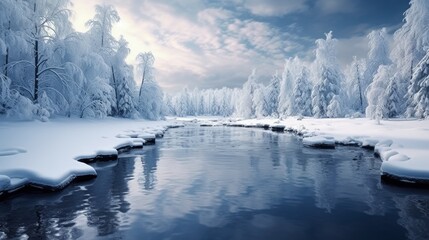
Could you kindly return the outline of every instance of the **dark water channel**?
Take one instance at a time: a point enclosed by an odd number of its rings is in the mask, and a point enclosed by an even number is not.
[[[335,150],[320,150],[303,147],[299,139],[289,134],[279,134],[257,129],[217,127],[212,128],[186,127],[179,129],[170,129],[163,139],[139,152],[122,156],[118,161],[95,164],[99,176],[91,181],[74,183],[61,192],[44,194],[37,192],[23,193],[0,202],[0,238],[63,239],[200,239],[429,239],[429,189],[407,188],[383,184],[379,176],[380,160],[373,157],[372,152],[352,147],[340,147]]]

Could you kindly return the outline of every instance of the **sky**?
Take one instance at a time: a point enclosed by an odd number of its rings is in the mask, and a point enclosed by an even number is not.
[[[324,38],[324,34],[332,30],[335,38],[339,39],[338,50],[338,60],[343,67],[350,62],[353,56],[364,57],[367,51],[366,35],[372,30],[386,27],[391,34],[401,26],[404,11],[409,7],[409,0],[90,0],[71,0],[73,13],[72,21],[75,29],[82,32],[86,31],[85,22],[93,17],[95,4],[109,4],[115,7],[122,19],[114,26],[113,35],[119,38],[122,34],[128,42],[131,52],[127,60],[132,65],[137,53],[151,51],[155,57],[156,80],[166,92],[173,94],[185,87],[189,89],[197,88],[202,89],[228,87],[241,87],[253,69],[256,69],[261,81],[268,81],[276,71],[282,72],[285,59],[296,56],[310,61],[314,56],[314,41],[319,38]]]

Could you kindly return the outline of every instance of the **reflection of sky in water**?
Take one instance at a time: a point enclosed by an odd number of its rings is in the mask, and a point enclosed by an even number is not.
[[[336,150],[319,150],[302,147],[298,138],[285,134],[274,134],[261,130],[229,128],[186,128],[169,130],[164,139],[159,141],[156,146],[147,146],[140,157],[127,156],[117,161],[96,164],[99,174],[96,180],[74,184],[61,192],[41,195],[33,193],[20,195],[13,199],[0,202],[0,232],[4,232],[8,237],[27,235],[33,237],[53,237],[64,236],[86,239],[101,237],[141,239],[146,238],[199,239],[203,238],[222,239],[271,239],[275,238],[308,239],[336,238],[359,239],[381,238],[402,239],[407,236],[414,239],[424,239],[429,237],[429,191],[420,189],[405,189],[381,184],[379,178],[380,160],[372,158],[372,153],[356,148],[340,147]]]

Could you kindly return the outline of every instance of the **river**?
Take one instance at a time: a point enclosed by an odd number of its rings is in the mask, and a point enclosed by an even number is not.
[[[429,239],[429,189],[395,186],[381,182],[379,169],[382,160],[374,157],[372,152],[355,147],[338,147],[334,149],[315,149],[304,147],[297,137],[289,134],[272,132],[261,129],[188,126],[184,128],[171,129],[154,146],[145,146],[143,150],[121,155],[118,160],[93,164],[99,174],[95,180],[73,183],[61,192],[43,193],[36,191],[25,192],[0,202],[0,238],[62,239],[230,239]]]

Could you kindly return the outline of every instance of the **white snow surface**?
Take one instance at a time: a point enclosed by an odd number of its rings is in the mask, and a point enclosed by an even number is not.
[[[325,146],[334,147],[335,145],[335,141],[332,137],[318,136],[313,136],[311,137],[305,137],[303,140],[303,144],[309,146]]]
[[[168,125],[174,125],[173,121],[152,121],[108,118],[91,120],[85,119],[55,119],[49,122],[40,122],[36,121],[26,122],[10,122],[0,121],[0,191],[16,188],[28,183],[55,188],[60,188],[78,176],[96,175],[94,168],[76,160],[87,158],[92,158],[98,155],[118,155],[117,149],[121,147],[141,146],[144,140],[139,138],[130,138],[130,133],[143,136],[153,136],[153,132],[164,131]]]
[[[230,118],[218,119],[218,122],[222,122],[226,124],[231,124],[248,126],[267,125],[282,125],[286,126],[286,130],[301,134],[303,137],[303,142],[309,144],[332,141],[343,144],[356,144],[368,147],[375,147],[375,152],[379,154],[382,160],[381,172],[405,179],[425,180],[429,180],[429,120],[402,119],[382,120],[378,125],[376,121],[364,118],[327,118],[323,119],[290,117],[283,119],[272,118],[258,119],[234,119]],[[208,121],[206,116],[202,121]]]
[[[279,121],[278,119],[259,119],[243,120],[236,122],[244,125],[267,124],[277,123],[285,125],[287,130],[291,130],[303,134],[305,143],[306,136],[323,136],[323,138],[332,138],[338,143],[348,144],[357,143],[361,145],[374,146],[376,151],[380,156],[383,161],[381,168],[381,172],[396,176],[401,178],[421,180],[429,180],[429,120],[415,120],[405,119],[383,120],[379,126],[376,121],[363,118],[351,119],[347,118],[335,119],[325,119],[305,118],[300,120],[295,117],[291,117]]]

